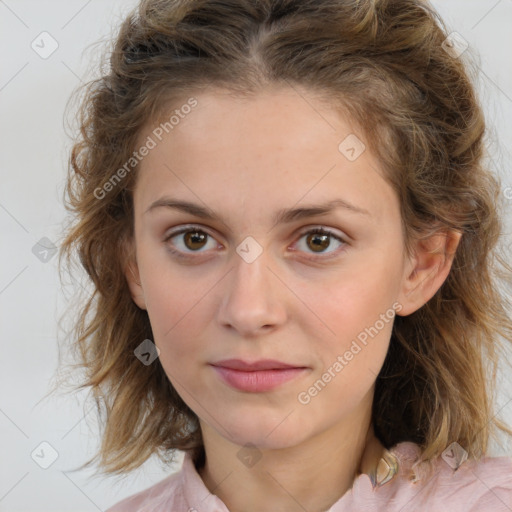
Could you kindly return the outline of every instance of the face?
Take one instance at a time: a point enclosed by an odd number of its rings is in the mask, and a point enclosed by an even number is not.
[[[150,125],[140,134],[142,143],[150,135],[157,143],[142,160],[134,193],[136,280],[129,280],[135,302],[148,312],[161,363],[172,385],[195,413],[221,436],[240,445],[250,442],[264,448],[292,446],[341,423],[371,405],[374,383],[387,351],[405,264],[399,202],[371,152],[356,143],[365,134],[347,119],[303,90],[300,95],[292,89],[271,89],[250,99],[236,99],[219,90],[196,96],[197,105],[159,141]],[[292,368],[280,369],[272,362],[257,371],[240,371],[221,361],[232,359],[252,362],[266,360],[280,361]],[[177,207],[178,201],[193,204],[194,208]],[[320,205],[327,211],[307,210]]]

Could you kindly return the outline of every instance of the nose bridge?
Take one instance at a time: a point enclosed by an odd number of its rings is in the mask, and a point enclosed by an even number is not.
[[[229,325],[241,332],[246,334],[256,331],[265,326],[274,326],[283,320],[284,314],[281,302],[278,297],[279,292],[276,287],[282,286],[270,270],[271,262],[269,251],[265,250],[254,259],[247,257],[251,249],[243,253],[247,247],[242,243],[233,259],[233,268],[226,282],[227,284],[219,313],[221,324]]]

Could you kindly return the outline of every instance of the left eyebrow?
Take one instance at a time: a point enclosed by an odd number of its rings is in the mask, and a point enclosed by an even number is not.
[[[306,218],[323,215],[330,213],[339,208],[342,208],[350,212],[365,215],[372,217],[371,213],[365,209],[354,205],[342,199],[335,199],[326,203],[313,205],[308,205],[304,207],[278,210],[273,217],[274,224],[278,224],[289,223]],[[148,213],[160,207],[170,208],[182,211],[201,218],[223,222],[221,218],[213,211],[209,208],[187,201],[178,200],[168,197],[163,197],[153,202],[145,211],[144,214]]]

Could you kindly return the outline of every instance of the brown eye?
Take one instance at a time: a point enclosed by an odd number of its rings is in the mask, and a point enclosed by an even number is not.
[[[320,252],[328,248],[331,243],[330,239],[331,235],[322,234],[316,233],[311,233],[306,237],[306,242],[311,249],[316,252]]]
[[[168,249],[173,253],[184,258],[191,256],[195,253],[199,254],[207,252],[208,249],[218,247],[218,245],[210,234],[202,230],[192,226],[172,232],[165,236],[164,241],[168,246]],[[207,247],[209,243],[211,247]]]
[[[212,244],[210,249],[216,249],[220,248],[213,236],[201,229],[191,226],[172,232],[165,236],[164,241],[168,246],[168,250],[175,255],[181,258],[191,258],[202,253],[208,253],[208,243]],[[316,253],[324,259],[336,256],[349,244],[340,237],[328,230],[318,227],[302,233],[297,243],[301,252],[312,253]],[[332,247],[335,250],[327,250]]]
[[[338,255],[348,244],[338,235],[330,231],[320,227],[311,229],[302,233],[298,242],[299,248],[302,251],[310,254],[313,253],[317,253],[319,257],[328,258]],[[334,250],[327,250],[332,248]]]
[[[189,231],[185,233],[184,238],[184,242],[187,248],[194,250],[202,249],[206,242],[208,236],[206,233],[199,231]]]

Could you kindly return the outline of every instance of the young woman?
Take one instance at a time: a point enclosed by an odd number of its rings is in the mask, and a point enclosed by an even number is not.
[[[91,388],[105,423],[98,463],[105,473],[127,474],[155,453],[169,463],[178,449],[186,452],[181,471],[113,506],[108,512],[205,512],[401,510],[512,511],[512,458],[487,456],[489,438],[498,427],[510,435],[510,429],[496,420],[493,400],[494,372],[504,342],[512,341],[510,305],[496,283],[512,270],[498,252],[501,223],[498,207],[499,182],[483,165],[484,118],[454,38],[427,2],[416,0],[145,0],[121,25],[106,74],[88,85],[81,108],[81,133],[72,151],[67,204],[76,217],[63,245],[61,256],[77,253],[96,290],[77,318],[75,334],[87,377],[82,386]]]

